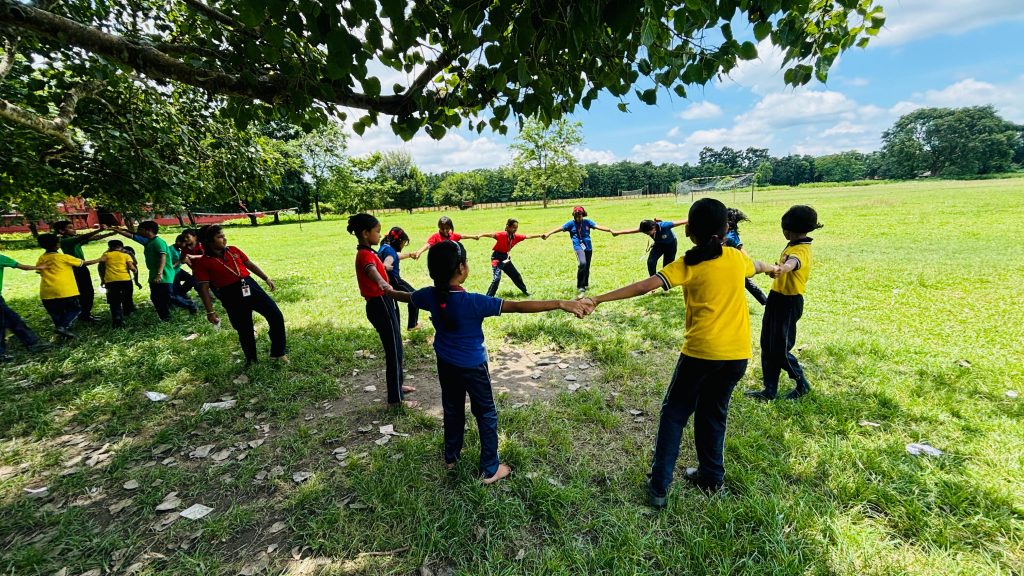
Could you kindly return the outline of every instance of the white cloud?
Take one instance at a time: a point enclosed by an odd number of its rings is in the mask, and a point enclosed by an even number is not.
[[[418,167],[425,172],[465,171],[480,168],[494,168],[510,163],[511,154],[502,137],[472,134],[470,137],[460,132],[450,132],[441,140],[435,140],[423,132],[419,133],[406,143],[392,133],[387,117],[381,117],[379,124],[366,130],[362,137],[350,132],[348,143],[348,153],[353,156],[360,156],[379,151],[404,150],[410,154]]]
[[[606,150],[595,150],[587,148],[579,148],[572,151],[573,156],[582,164],[596,163],[599,164],[611,164],[617,162],[617,157],[612,151]]]
[[[910,100],[898,102],[887,111],[895,118],[922,107],[947,107],[951,108],[986,105],[993,105],[1003,118],[1016,122],[1024,122],[1024,76],[1010,80],[1007,84],[998,85],[970,78],[964,79],[941,89],[936,89],[914,94]]]
[[[886,23],[877,38],[873,38],[869,46],[899,45],[939,34],[961,34],[992,24],[1015,20],[1024,20],[1024,11],[1021,0],[973,0],[969,2],[964,0],[902,0],[885,4],[887,18]]]
[[[677,137],[680,133],[680,130],[678,126],[674,126],[676,127],[673,127],[666,133],[665,137],[668,138],[673,138]]]
[[[839,82],[844,85],[855,87],[863,87],[867,86],[871,83],[867,78],[861,77],[855,77],[851,78],[839,78]]]
[[[678,114],[679,118],[686,120],[698,120],[715,118],[722,115],[722,109],[717,105],[711,102],[705,101],[690,104],[687,108]]]
[[[781,69],[784,61],[784,52],[773,44],[768,37],[757,43],[758,59],[739,61],[735,67],[720,84],[724,86],[734,85],[749,89],[758,94],[763,94],[784,88],[783,73]]]

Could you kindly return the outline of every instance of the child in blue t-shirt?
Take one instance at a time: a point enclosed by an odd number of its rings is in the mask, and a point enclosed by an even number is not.
[[[647,269],[650,277],[656,273],[658,266],[658,259],[662,260],[662,268],[676,259],[677,247],[677,239],[672,229],[687,224],[687,220],[673,221],[665,221],[658,219],[641,221],[638,228],[629,230],[613,231],[613,236],[641,233],[648,235],[653,241],[652,245],[648,247]]]
[[[465,424],[465,397],[469,395],[472,412],[476,419],[481,443],[480,456],[481,482],[491,484],[508,476],[512,472],[508,465],[499,462],[498,454],[497,413],[492,393],[482,323],[485,318],[509,312],[532,313],[560,309],[583,317],[585,308],[581,302],[561,300],[531,301],[509,301],[476,293],[466,292],[462,287],[469,274],[466,252],[460,242],[442,241],[429,248],[427,266],[434,285],[410,293],[385,289],[388,295],[398,301],[407,302],[429,311],[436,332],[433,344],[437,359],[438,375],[442,392],[444,439],[444,458],[448,469],[453,469],[463,447]]]
[[[589,277],[593,251],[591,240],[591,230],[594,229],[611,233],[610,229],[599,225],[587,217],[587,213],[583,206],[575,206],[572,211],[572,219],[561,226],[554,229],[543,235],[543,239],[560,232],[569,232],[575,254],[578,260],[577,279],[577,285],[578,297],[582,297],[589,287]]]
[[[401,252],[410,242],[410,238],[402,228],[397,226],[391,228],[387,235],[381,239],[378,255],[388,275],[389,284],[398,291],[412,292],[416,289],[401,277],[400,264],[401,259],[413,258],[414,254]],[[410,302],[407,329],[412,330],[419,328],[418,317],[419,309]]]
[[[739,236],[738,224],[742,221],[749,221],[749,218],[740,210],[733,208],[728,208],[727,213],[728,231],[725,237],[724,245],[728,247],[733,247],[748,255]],[[757,302],[763,306],[767,304],[767,295],[749,278],[745,278],[745,289],[754,297]]]

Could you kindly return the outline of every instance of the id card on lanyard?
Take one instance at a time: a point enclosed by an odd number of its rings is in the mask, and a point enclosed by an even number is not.
[[[249,284],[243,281],[245,280],[243,279],[241,287],[241,293],[243,297],[249,297],[251,294],[251,288]]]
[[[215,258],[213,259],[216,261],[229,272],[230,272],[239,278],[241,283],[241,293],[243,297],[247,297],[251,296],[251,286],[245,282],[243,277],[241,277],[239,264],[236,256],[225,248],[225,253],[221,259]],[[233,265],[233,269],[228,267],[223,260],[225,256],[230,257]]]

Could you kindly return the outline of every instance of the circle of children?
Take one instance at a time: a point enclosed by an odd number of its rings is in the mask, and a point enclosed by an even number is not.
[[[781,218],[782,234],[788,242],[776,264],[752,260],[740,240],[738,226],[747,216],[713,198],[702,198],[691,205],[686,221],[643,220],[637,228],[615,231],[597,224],[581,205],[573,208],[571,220],[543,234],[522,235],[514,218],[499,232],[460,236],[449,217],[438,220],[438,230],[417,251],[403,251],[411,241],[403,228],[393,227],[384,235],[378,218],[364,213],[349,217],[347,230],[357,238],[355,270],[359,290],[366,302],[366,317],[379,335],[384,350],[388,405],[414,408],[419,404],[404,397],[416,390],[403,382],[403,342],[397,301],[408,304],[407,330],[417,330],[419,310],[427,310],[436,332],[433,343],[442,395],[445,465],[453,469],[464,445],[466,395],[480,432],[480,481],[488,485],[509,476],[511,468],[498,459],[498,417],[491,389],[482,323],[485,318],[506,313],[532,313],[562,310],[583,318],[603,303],[640,296],[659,289],[684,288],[685,340],[662,405],[652,465],[646,486],[649,505],[665,507],[685,423],[693,416],[697,467],[686,469],[685,479],[707,493],[720,490],[724,479],[723,451],[729,400],[752,355],[746,289],[765,309],[760,340],[764,389],[745,393],[759,400],[774,400],[782,370],[796,383],[785,399],[797,399],[811,390],[797,359],[791,354],[812,262],[810,232],[821,227],[813,207],[793,205]],[[219,325],[210,293],[222,302],[249,363],[257,360],[252,312],[262,314],[270,323],[271,358],[286,362],[284,320],[274,301],[250,278],[253,272],[273,291],[273,281],[238,248],[228,245],[220,225],[185,231],[171,247],[159,237],[157,224],[146,221],[134,233],[118,228],[110,230],[144,245],[153,305],[162,320],[169,320],[171,305],[197,313],[186,292],[195,285],[212,323]],[[91,322],[92,285],[87,266],[99,262],[115,327],[134,310],[131,295],[136,263],[130,249],[115,239],[97,260],[84,260],[81,244],[101,237],[102,229],[78,236],[69,223],[57,223],[56,234],[40,234],[39,243],[47,252],[31,267],[0,256],[0,266],[40,271],[42,302],[53,319],[57,334],[71,338],[70,325],[79,315]],[[505,274],[525,296],[530,295],[523,278],[510,259],[510,251],[522,241],[554,235],[567,232],[577,261],[577,297],[573,300],[508,300],[494,297]],[[648,278],[603,294],[587,297],[593,254],[592,229],[617,235],[643,233],[653,240],[647,261]],[[492,279],[486,294],[470,293],[463,288],[470,271],[462,239],[494,239],[491,257]],[[426,252],[431,286],[417,290],[401,277],[401,260],[420,258]],[[1,300],[4,324],[32,350],[43,344]],[[673,229],[682,225],[692,246],[677,260],[677,239]],[[767,296],[749,279],[760,272],[775,279]],[[192,268],[193,276],[181,269],[182,263]]]

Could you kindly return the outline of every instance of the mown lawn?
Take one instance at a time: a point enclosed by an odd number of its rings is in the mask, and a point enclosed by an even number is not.
[[[244,566],[273,573],[412,573],[419,569],[466,574],[1024,574],[1024,401],[1006,392],[1024,392],[1024,303],[1022,299],[1024,179],[769,191],[721,197],[751,216],[740,232],[754,258],[772,260],[785,245],[777,220],[791,203],[812,203],[826,226],[815,235],[815,259],[797,346],[815,393],[797,403],[754,404],[739,393],[759,384],[757,337],[762,309],[750,299],[755,357],[733,400],[726,450],[727,491],[710,498],[677,482],[666,510],[657,514],[644,505],[643,488],[660,403],[682,339],[682,295],[678,292],[605,305],[583,322],[564,314],[507,315],[486,324],[492,356],[508,350],[584,355],[598,368],[594,384],[523,406],[499,399],[502,456],[516,470],[510,480],[485,489],[475,481],[476,429],[469,430],[466,458],[454,474],[440,466],[441,423],[421,410],[392,415],[360,388],[382,375],[383,359],[353,279],[354,242],[340,221],[229,229],[228,237],[273,276],[289,330],[290,366],[256,365],[241,381],[235,334],[181,314],[175,324],[158,325],[152,309],[144,306],[127,331],[82,326],[74,343],[32,358],[10,339],[17,361],[0,370],[0,574],[79,574],[92,570],[149,574],[237,574]],[[572,297],[576,267],[566,234],[517,246],[512,256],[536,298]],[[645,237],[596,234],[592,292],[611,289],[645,276]],[[458,232],[500,231],[507,216],[520,219],[522,233],[544,232],[568,220],[569,206],[452,212]],[[648,217],[684,218],[688,204],[660,199],[586,202],[597,223],[625,229]],[[3,296],[41,335],[49,333],[33,274],[6,270]],[[422,389],[432,385],[431,327],[410,334],[406,365]],[[173,490],[183,502],[178,510],[199,502],[215,509],[202,520],[180,519],[159,532],[153,526],[174,513],[154,509]],[[467,241],[473,270],[467,287],[483,292],[489,282],[490,241]],[[406,227],[418,248],[440,214],[389,215],[382,223]],[[425,261],[403,261],[403,275],[417,287],[428,284]],[[189,458],[190,451],[209,443],[232,452],[223,461]],[[942,457],[912,456],[904,448],[909,442],[926,442],[946,452]],[[376,446],[378,423],[412,435]],[[199,414],[200,405],[231,396],[236,408]],[[693,465],[692,431],[685,432],[679,466]],[[32,264],[40,251],[3,249],[10,256]],[[164,392],[171,400],[150,403],[143,391]],[[48,486],[48,496],[32,498],[23,489]],[[507,278],[499,295],[518,297]],[[337,460],[331,452],[344,445],[351,456]],[[295,472],[313,473],[304,483],[292,480]],[[355,358],[365,348],[378,358]]]

